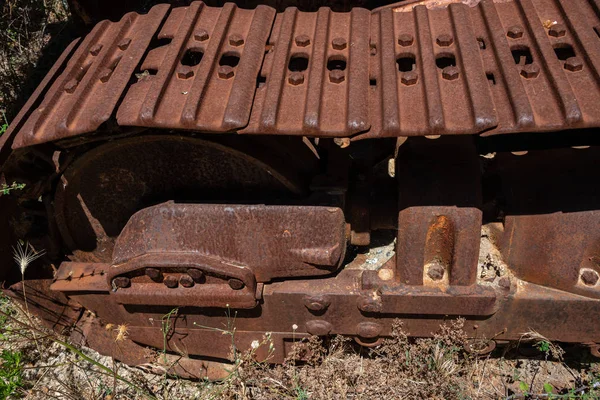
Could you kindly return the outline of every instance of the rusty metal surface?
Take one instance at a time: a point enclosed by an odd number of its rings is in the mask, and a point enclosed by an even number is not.
[[[244,205],[212,205],[167,203],[145,209],[133,215],[117,239],[113,255],[113,262],[118,270],[128,270],[122,264],[143,256],[165,254],[165,263],[170,255],[188,254],[190,262],[197,256],[196,264],[236,270],[246,269],[252,272],[258,282],[267,282],[275,278],[326,275],[336,270],[343,260],[346,246],[344,214],[340,208],[330,207]],[[147,260],[143,265],[151,266]],[[175,261],[174,265],[182,264]]]
[[[342,14],[323,8],[313,13],[290,8],[277,15],[274,9],[262,5],[253,10],[243,10],[232,4],[211,8],[200,2],[169,10],[161,4],[144,16],[129,14],[118,23],[102,22],[84,39],[70,59],[60,59],[58,69],[65,68],[54,84],[35,101],[41,104],[15,133],[14,148],[90,133],[115,114],[119,125],[171,128],[214,132],[366,138],[402,136],[506,133],[543,131],[600,126],[599,94],[600,41],[594,28],[600,23],[591,3],[585,0],[533,0],[496,2],[484,0],[476,4],[451,2],[443,7],[408,4],[401,9],[386,7],[373,12],[358,8]]]

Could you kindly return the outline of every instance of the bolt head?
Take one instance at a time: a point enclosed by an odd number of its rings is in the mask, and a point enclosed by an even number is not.
[[[512,39],[517,39],[522,37],[523,35],[523,30],[521,26],[516,25],[510,27],[507,32],[507,36]]]
[[[326,321],[320,320],[312,320],[307,322],[305,326],[306,328],[306,332],[312,335],[319,336],[326,336],[331,332],[333,328],[332,324]]]
[[[175,276],[169,275],[164,278],[163,283],[169,288],[176,288],[178,285],[178,280]]]
[[[400,34],[398,38],[398,44],[401,46],[405,47],[410,46],[413,44],[414,40],[413,36],[410,34],[406,33],[404,34]]]
[[[540,70],[538,65],[535,63],[524,65],[521,71],[521,75],[525,78],[527,79],[531,79],[536,78],[539,74]]]
[[[441,265],[437,263],[432,263],[428,266],[427,273],[428,277],[434,281],[438,281],[442,279],[444,275],[445,271],[445,268]]]
[[[358,309],[364,312],[371,313],[378,313],[382,311],[383,305],[381,299],[379,298],[376,299],[372,297],[367,295],[368,296],[361,296],[357,301],[357,305]]]
[[[416,84],[418,80],[418,74],[414,71],[404,72],[401,78],[401,82],[403,85],[410,86]]]
[[[347,42],[345,38],[339,37],[337,37],[332,40],[332,47],[336,50],[342,50],[346,48],[347,46]]]
[[[337,69],[330,71],[329,75],[330,81],[330,82],[338,84],[344,81],[345,79],[345,75],[343,71],[338,69]]]
[[[103,45],[101,44],[95,44],[90,50],[90,54],[94,55],[92,56],[97,56],[100,52],[103,47]]]
[[[219,67],[218,74],[221,79],[229,79],[233,77],[234,75],[234,71],[233,67],[226,65],[224,65]]]
[[[228,282],[230,287],[234,290],[240,290],[244,288],[245,284],[241,280],[234,278],[228,280]]]
[[[294,86],[301,85],[304,81],[304,74],[301,72],[292,72],[289,74],[288,81],[289,83]]]
[[[114,287],[121,288],[126,288],[131,286],[131,283],[130,278],[126,277],[115,277],[112,282]]]
[[[145,274],[153,280],[156,281],[160,280],[162,277],[162,272],[157,268],[146,268],[145,270]]]
[[[184,287],[188,288],[193,287],[195,283],[192,277],[186,274],[184,274],[180,276],[179,283]]]
[[[597,284],[600,278],[597,272],[592,270],[585,270],[581,272],[581,279],[584,284],[588,286],[593,286]]]
[[[106,83],[110,78],[112,74],[113,70],[109,68],[104,68],[99,75],[99,78],[101,82]]]
[[[445,67],[442,71],[442,76],[444,79],[452,81],[452,80],[456,80],[459,76],[459,69],[455,66],[447,66],[449,67]]]
[[[566,29],[564,25],[560,24],[554,24],[549,28],[548,33],[550,36],[555,37],[561,37],[565,36],[566,32]]]
[[[572,72],[581,71],[583,68],[583,64],[581,60],[577,57],[570,57],[565,61],[564,68]]]
[[[193,77],[194,73],[194,71],[188,66],[182,66],[177,73],[178,78],[181,79],[185,79],[183,80]]]
[[[373,322],[362,322],[357,325],[357,333],[360,337],[370,339],[378,337],[381,332],[383,328],[381,324]]]
[[[307,35],[299,35],[295,37],[295,42],[297,46],[301,47],[305,47],[309,45],[310,45],[310,37]]]
[[[328,308],[330,304],[330,300],[328,297],[320,295],[310,296],[306,295],[303,300],[306,308],[311,311],[319,312],[324,311]]]
[[[231,46],[235,46],[236,47],[240,46],[244,44],[244,39],[241,35],[237,34],[233,34],[229,36],[229,42]]]
[[[207,31],[203,29],[200,29],[194,33],[194,39],[197,41],[205,41],[209,39],[209,35]]]
[[[129,38],[124,38],[118,45],[119,49],[122,50],[126,50],[129,46],[131,42],[131,39]]]
[[[447,34],[442,34],[437,37],[436,42],[440,47],[447,47],[452,45],[453,43],[453,38],[451,35]]]

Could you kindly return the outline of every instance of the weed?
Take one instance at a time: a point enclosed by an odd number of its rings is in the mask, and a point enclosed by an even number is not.
[[[6,115],[4,111],[2,111],[4,122],[1,126],[0,124],[0,136],[1,136],[7,131],[9,126],[8,121],[6,117]]]
[[[0,187],[0,196],[4,195],[8,195],[12,192],[10,191],[19,190],[23,190],[27,184],[14,182],[10,185],[7,185],[3,183]]]
[[[18,390],[23,386],[23,380],[22,373],[23,375],[22,355],[19,351],[15,352],[7,350],[3,350],[0,354],[0,398],[5,399],[11,396],[15,396],[18,394]]]

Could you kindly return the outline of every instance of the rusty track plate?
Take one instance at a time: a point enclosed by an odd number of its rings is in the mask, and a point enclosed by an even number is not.
[[[202,2],[194,2],[188,7],[174,8],[157,37],[171,43],[150,50],[141,67],[141,71],[152,71],[150,75],[133,84],[117,114],[118,123],[124,125],[194,129],[220,132],[243,128],[248,122],[253,100],[257,76],[263,59],[264,49],[275,15],[275,10],[261,5],[254,10],[242,10],[230,2],[221,8],[205,6]]]
[[[262,5],[254,10],[243,10],[230,3],[219,9],[196,1],[188,7],[174,8],[167,17],[167,6],[156,6],[146,17],[129,14],[118,23],[100,22],[69,59],[58,61],[64,70],[42,99],[33,102],[41,103],[18,132],[13,147],[17,148],[92,132],[115,113],[120,125],[171,128],[214,132],[237,131],[244,133],[366,138],[393,136],[483,134],[557,130],[600,126],[600,23],[598,7],[588,0],[541,0],[501,1],[484,0],[431,8],[421,5],[383,8],[372,13],[358,7],[347,13],[336,13],[324,7],[314,14],[291,8],[276,15],[274,9]]]

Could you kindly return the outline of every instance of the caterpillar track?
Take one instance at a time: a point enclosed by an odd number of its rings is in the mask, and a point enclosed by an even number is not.
[[[165,362],[179,376],[219,378],[230,355],[231,337],[221,333],[235,319],[235,347],[244,350],[267,335],[274,345],[256,348],[257,357],[279,364],[307,336],[345,335],[370,348],[391,335],[393,320],[400,319],[411,336],[428,337],[445,321],[463,316],[474,352],[485,353],[535,330],[549,339],[588,346],[594,356],[600,356],[600,169],[597,129],[600,125],[600,3],[596,0],[427,0],[403,2],[370,9],[349,5],[347,13],[324,8],[308,13],[293,7],[280,11],[263,4],[249,10],[229,3],[214,7],[196,1],[182,8],[159,4],[145,14],[128,13],[117,22],[101,21],[86,36],[70,44],[0,140],[1,182],[26,184],[24,189],[1,197],[0,281],[5,292],[21,302],[25,284],[29,308],[54,329],[132,365]],[[20,239],[47,253],[28,269],[24,281],[12,263],[12,248]],[[106,324],[126,324],[130,339],[117,350]],[[167,350],[169,359],[152,357],[147,347]]]

